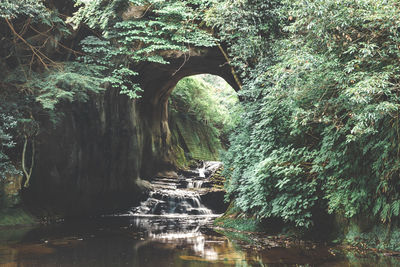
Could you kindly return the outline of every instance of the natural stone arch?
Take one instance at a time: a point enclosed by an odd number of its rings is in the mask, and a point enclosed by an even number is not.
[[[231,68],[218,47],[191,49],[190,56],[174,51],[165,55],[171,63],[166,65],[149,63],[134,67],[140,74],[137,81],[144,90],[142,97],[135,100],[130,99],[125,95],[121,95],[118,89],[109,88],[103,94],[92,95],[87,103],[65,103],[61,108],[65,114],[56,128],[49,122],[45,129],[37,139],[37,156],[30,187],[23,194],[26,203],[35,207],[47,208],[65,214],[83,214],[104,213],[136,205],[140,199],[146,183],[138,178],[149,179],[158,171],[174,168],[174,155],[172,151],[168,121],[168,98],[178,81],[187,76],[204,73],[214,74],[223,77],[235,90],[239,89],[232,74]]]
[[[158,166],[161,169],[167,169],[173,167],[173,155],[171,149],[171,138],[170,129],[168,123],[168,99],[176,85],[182,78],[198,74],[213,74],[221,77],[237,91],[240,87],[233,74],[232,69],[223,53],[219,47],[214,47],[210,48],[193,48],[186,54],[175,52],[171,52],[166,56],[169,60],[170,64],[145,64],[139,67],[139,71],[140,75],[138,81],[144,90],[142,98],[138,101],[140,114],[145,120],[143,121],[146,132],[144,142],[142,173],[144,177],[153,175],[154,166]]]

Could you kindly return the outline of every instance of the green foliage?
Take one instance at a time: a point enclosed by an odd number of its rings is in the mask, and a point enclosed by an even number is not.
[[[0,177],[18,173],[15,167],[21,159],[18,153],[12,153],[15,149],[17,143],[26,138],[31,142],[40,131],[40,124],[35,118],[46,115],[54,122],[60,113],[56,108],[60,102],[87,101],[89,93],[97,93],[102,91],[105,83],[103,70],[92,64],[85,64],[74,62],[68,62],[62,63],[57,60],[54,50],[59,52],[63,49],[73,51],[62,44],[60,39],[69,34],[69,30],[58,11],[49,9],[47,1],[36,1],[26,0],[10,1],[6,0],[0,3],[0,25],[2,29],[0,37],[0,45],[2,49],[0,53],[2,71],[0,77]]]
[[[38,92],[36,99],[44,108],[53,110],[56,104],[63,100],[71,102],[75,101],[84,102],[88,101],[89,93],[98,93],[104,90],[103,86],[104,81],[97,66],[83,65],[71,62],[64,65],[63,68],[52,71],[32,77],[27,81],[26,86],[32,90]]]
[[[98,93],[104,90],[102,86],[105,82],[100,69],[95,65],[84,65],[74,62],[68,62],[57,68],[41,73],[34,72],[28,77],[23,75],[23,70],[18,69],[10,73],[4,81],[7,84],[17,86],[22,90],[29,91],[35,97],[36,101],[42,105],[43,109],[51,110],[55,110],[55,106],[62,101],[74,102],[73,101],[87,102],[89,93]]]
[[[348,228],[344,237],[344,242],[351,244],[353,246],[361,246],[381,249],[383,250],[387,249],[395,251],[400,251],[400,231],[398,225],[393,225],[389,228],[383,224],[378,224],[374,225],[368,229],[368,232],[358,226],[355,222],[351,222]]]
[[[140,86],[134,82],[134,77],[139,74],[135,69],[140,62],[150,62],[162,64],[168,64],[168,51],[180,51],[188,54],[191,46],[202,46],[207,47],[216,45],[216,41],[211,34],[198,28],[197,22],[202,20],[203,13],[207,0],[202,4],[197,1],[162,1],[154,0],[144,1],[116,0],[110,1],[96,0],[85,3],[79,2],[80,8],[69,21],[77,26],[85,22],[90,28],[101,32],[101,37],[89,36],[82,41],[83,50],[86,54],[82,58],[83,62],[95,63],[107,70],[108,80],[114,88],[120,88],[121,92],[128,95],[132,98],[140,97]]]
[[[276,6],[278,6],[280,1],[276,0],[215,0],[213,5],[206,14],[206,20],[209,25],[217,29],[217,33],[220,39],[229,45],[228,48],[231,63],[244,79],[251,74],[252,70],[256,65],[259,58],[269,57],[271,51],[269,45],[274,38],[279,34],[279,30],[278,24],[280,15],[277,11]]]
[[[249,218],[229,218],[223,217],[221,218],[217,218],[215,221],[215,225],[225,228],[230,228],[235,229],[241,231],[256,232],[264,230],[261,226],[261,223],[257,220]]]
[[[38,221],[33,215],[26,211],[20,208],[15,208],[17,209],[0,210],[0,227],[21,226],[25,226],[34,225],[38,224]]]
[[[15,146],[15,141],[13,138],[11,131],[12,129],[16,128],[17,124],[16,120],[13,116],[6,113],[3,110],[0,105],[0,178],[4,178],[6,174],[18,174],[18,172],[10,161],[9,157],[7,155],[6,150],[11,148]]]
[[[81,62],[92,65],[98,70],[102,70],[104,82],[108,82],[113,88],[119,88],[121,93],[127,95],[133,99],[139,97],[138,94],[141,90],[137,84],[133,82],[134,76],[138,75],[138,73],[133,71],[129,68],[129,63],[122,63],[125,62],[129,62],[128,57],[125,53],[120,51],[120,49],[116,49],[112,46],[110,41],[105,40],[92,36],[88,36],[81,42],[82,46],[82,50],[87,54],[80,58]]]
[[[15,18],[19,16],[28,16],[38,21],[43,19],[47,19],[49,13],[41,0],[3,0],[0,4],[0,18],[4,18],[11,19]]]
[[[211,136],[215,136],[218,140],[214,140],[217,142],[227,142],[226,138],[228,134],[235,126],[239,110],[236,112],[232,112],[235,107],[238,100],[236,93],[222,78],[216,78],[211,75],[197,75],[180,80],[174,89],[169,99],[169,108],[171,113],[176,115],[183,116],[208,128],[212,132]]]
[[[382,222],[389,223],[399,218],[400,198],[399,166],[400,161],[399,108],[399,67],[400,21],[398,17],[399,7],[397,1],[316,1],[298,0],[294,1],[282,1],[280,5],[272,5],[265,10],[247,6],[245,11],[237,9],[227,11],[219,10],[227,17],[217,24],[224,38],[234,46],[244,47],[248,37],[239,34],[247,29],[227,28],[231,21],[240,21],[259,13],[276,14],[280,22],[272,25],[279,26],[281,34],[276,35],[257,21],[250,22],[249,33],[255,35],[254,28],[259,30],[257,37],[264,39],[256,44],[258,50],[268,49],[270,53],[241,55],[237,62],[254,62],[254,66],[244,75],[245,79],[244,89],[241,93],[245,111],[241,122],[231,138],[231,147],[225,156],[226,174],[231,177],[226,186],[230,198],[237,198],[236,204],[242,211],[262,218],[277,217],[301,227],[310,227],[313,223],[313,210],[320,209],[343,215],[348,218],[373,212]],[[233,4],[241,5],[243,1],[233,1]],[[229,14],[235,14],[234,18],[227,19]],[[237,34],[235,39],[227,36]]]

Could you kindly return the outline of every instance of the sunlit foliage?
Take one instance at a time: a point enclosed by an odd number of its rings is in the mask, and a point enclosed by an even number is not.
[[[177,85],[170,96],[169,103],[170,112],[175,113],[180,116],[184,116],[191,120],[207,127],[214,133],[210,136],[218,137],[214,142],[222,142],[225,147],[228,145],[228,135],[236,125],[240,114],[240,107],[236,93],[227,83],[220,78],[212,75],[197,75],[182,79]]]

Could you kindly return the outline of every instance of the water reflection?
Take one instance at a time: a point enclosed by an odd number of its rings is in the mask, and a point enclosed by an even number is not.
[[[214,266],[227,266],[225,265],[241,266],[246,263],[247,255],[239,249],[235,248],[234,243],[224,236],[211,231],[208,227],[212,224],[213,218],[209,216],[193,216],[174,218],[158,217],[139,217],[131,218],[132,225],[136,231],[140,231],[144,233],[146,237],[143,241],[138,243],[135,248],[138,250],[143,249],[149,249],[149,247],[155,247],[167,249],[176,256],[174,264],[185,263],[185,266],[201,266],[211,264]]]
[[[200,230],[207,231],[207,227],[212,224],[213,216],[203,216],[173,217],[166,218],[161,216],[159,217],[153,216],[155,217],[135,217],[131,219],[132,225],[140,231],[143,231],[146,235],[148,242],[154,242],[154,241],[170,245],[169,248],[185,248],[193,253],[193,256],[197,256],[210,261],[218,260],[218,253],[215,249],[215,246],[210,246],[207,244],[211,242],[216,243],[225,243],[224,237],[220,241],[206,239],[206,235],[201,232]]]
[[[7,239],[0,239],[0,266],[90,266],[126,266],[141,267],[186,266],[190,267],[205,266],[400,266],[399,262],[396,258],[372,256],[362,257],[347,252],[333,255],[331,248],[298,246],[286,248],[280,247],[265,249],[243,248],[233,241],[221,234],[216,233],[209,228],[211,218],[193,218],[185,223],[183,218],[148,218],[138,217],[134,218],[118,217],[95,221],[68,223],[60,225],[35,229],[23,234],[7,235]],[[182,229],[176,225],[185,225]]]
[[[0,230],[0,266],[38,267],[57,266],[76,266],[80,267],[101,266],[162,267],[166,266],[187,267],[220,266],[400,266],[400,262],[396,258],[372,256],[363,257],[347,252],[336,251],[324,246],[298,244],[289,246],[277,246],[270,248],[245,247],[233,239],[231,234],[221,234],[212,230],[212,224],[215,217],[210,210],[201,203],[199,194],[193,188],[199,187],[203,184],[199,177],[182,177],[178,179],[165,177],[157,177],[152,181],[154,190],[150,193],[148,199],[124,214],[109,216],[96,220],[68,222],[61,224],[31,229]],[[209,164],[204,173],[208,174],[215,164]],[[199,176],[199,172],[188,172]]]

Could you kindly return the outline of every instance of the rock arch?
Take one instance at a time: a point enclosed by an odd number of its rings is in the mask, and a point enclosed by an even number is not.
[[[138,81],[144,90],[142,98],[133,101],[124,95],[120,95],[118,90],[109,89],[103,95],[93,95],[87,103],[79,103],[65,104],[62,108],[65,114],[62,120],[55,129],[49,124],[38,139],[36,164],[31,180],[31,185],[23,194],[25,202],[36,208],[40,207],[69,215],[77,215],[109,212],[137,204],[145,188],[141,178],[148,178],[158,171],[173,167],[173,155],[171,151],[167,104],[168,98],[178,81],[187,76],[204,73],[214,74],[223,77],[235,90],[239,89],[226,58],[217,46],[210,48],[192,48],[188,54],[172,51],[165,55],[171,63],[166,65],[149,63],[138,66]]]
[[[148,64],[141,67],[139,81],[144,91],[143,97],[139,101],[140,113],[145,120],[145,129],[150,131],[148,135],[151,137],[147,139],[143,157],[146,162],[151,162],[162,168],[167,168],[172,165],[171,158],[173,156],[170,152],[170,132],[168,122],[168,99],[172,91],[176,85],[182,78],[193,75],[206,73],[220,76],[226,80],[235,90],[239,90],[239,86],[233,75],[231,67],[218,47],[210,48],[192,48],[188,54],[178,53],[170,53],[169,58],[170,64],[163,65],[159,64]],[[147,168],[147,164],[145,163],[142,168],[142,174],[145,176],[151,175],[152,170]]]

